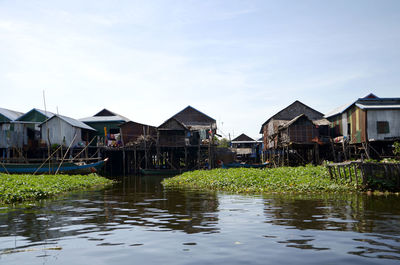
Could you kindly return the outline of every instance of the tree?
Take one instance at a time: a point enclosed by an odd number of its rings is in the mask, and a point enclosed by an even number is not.
[[[222,148],[226,148],[230,147],[230,143],[228,139],[224,138],[220,138],[222,139],[217,139],[216,142],[218,146],[218,147]]]

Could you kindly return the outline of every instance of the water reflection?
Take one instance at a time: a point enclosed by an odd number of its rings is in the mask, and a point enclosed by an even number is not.
[[[357,255],[370,258],[380,258],[400,260],[400,231],[399,227],[400,223],[400,210],[399,197],[395,195],[385,196],[369,196],[365,194],[331,194],[309,195],[278,195],[264,195],[264,212],[266,219],[266,223],[282,226],[286,226],[290,229],[301,231],[311,230],[332,231],[350,231],[357,232],[358,237],[352,239],[355,250],[348,251],[348,254]],[[290,239],[277,242],[284,244],[288,247],[317,250],[329,250],[329,247],[320,247],[319,245],[326,245],[326,242],[316,241],[315,234],[308,239]],[[300,237],[308,237],[303,235]]]
[[[90,241],[101,241],[110,234],[106,233],[116,229],[121,230],[139,226],[148,231],[156,231],[160,232],[173,230],[182,231],[189,234],[194,233],[215,233],[219,231],[216,225],[218,221],[217,209],[218,203],[215,193],[208,193],[192,191],[163,191],[159,179],[153,178],[135,177],[137,178],[126,178],[113,188],[103,191],[81,192],[71,194],[60,199],[44,201],[40,203],[35,203],[28,206],[22,205],[10,209],[6,208],[0,209],[0,237],[4,238],[12,236],[22,238],[24,242],[31,242],[20,247],[30,247],[35,246],[34,242],[46,242],[51,245],[52,240],[77,236],[83,239],[85,234],[97,232],[96,237],[85,237]]]
[[[399,197],[395,195],[385,196],[368,196],[364,194],[341,194],[307,195],[265,195],[265,214],[268,222],[279,225],[283,225],[292,226],[300,230],[310,229],[327,230],[350,231],[354,231],[362,233],[379,233],[393,235],[400,235],[400,231],[398,226],[400,222],[400,210]]]
[[[67,194],[58,198],[35,203],[0,208],[0,263],[19,264],[40,258],[42,264],[76,264],[79,257],[90,257],[91,263],[102,262],[106,264],[129,264],[133,257],[138,262],[149,264],[266,264],[286,263],[307,264],[335,263],[360,264],[398,263],[400,259],[400,200],[398,196],[369,196],[358,194],[333,194],[307,195],[273,194],[256,196],[186,190],[164,190],[160,183],[161,178],[136,177],[126,178],[113,188],[101,191],[89,191]]]

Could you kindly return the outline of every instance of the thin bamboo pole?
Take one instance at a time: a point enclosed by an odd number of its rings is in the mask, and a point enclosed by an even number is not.
[[[49,160],[50,160],[51,157],[57,152],[58,152],[58,150],[62,147],[60,146],[49,156],[48,157],[41,165],[41,166],[37,168],[35,172],[32,174],[35,175],[38,171],[38,169],[39,171],[41,167],[42,168],[45,163]]]
[[[76,132],[75,135],[68,148],[66,151],[66,152],[63,157],[62,160],[59,165],[55,173],[55,175],[57,175],[60,168],[66,156],[67,155],[70,148],[74,142],[76,138],[77,134]]]

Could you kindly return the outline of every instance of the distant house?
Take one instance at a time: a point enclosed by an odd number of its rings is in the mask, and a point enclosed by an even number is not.
[[[235,138],[231,141],[231,150],[236,153],[236,159],[245,162],[258,162],[259,158],[259,153],[262,141],[258,141],[253,139],[245,134],[242,133],[242,134]]]
[[[10,156],[10,148],[22,148],[23,146],[27,141],[24,132],[26,131],[23,125],[13,122],[20,117],[23,113],[3,108],[0,108],[0,148],[1,152],[0,155],[3,159]]]
[[[355,145],[368,143],[373,145],[374,153],[380,153],[384,149],[391,149],[391,144],[396,140],[400,140],[400,98],[380,98],[373,94],[369,94],[367,97],[360,98],[353,102],[335,109],[327,114],[326,117],[331,123],[331,129],[336,141],[345,141],[352,145]]]
[[[40,129],[39,125],[46,120],[52,117],[55,113],[34,108],[21,116],[14,121],[17,123],[22,124],[25,129],[24,133],[25,133],[26,142],[23,144],[28,146],[27,147],[28,150],[34,150],[38,148],[40,143],[41,138]]]
[[[97,130],[89,136],[92,138],[97,136],[98,140],[95,140],[93,144],[96,145],[106,145],[110,146],[115,145],[120,141],[121,141],[120,136],[120,126],[126,122],[130,121],[129,119],[119,114],[113,112],[106,109],[104,109],[91,117],[83,118],[78,120]]]
[[[143,124],[131,121],[129,121],[119,125],[122,136],[122,140],[124,145],[127,146],[136,144],[147,137],[151,137],[155,141],[157,137],[157,128],[153,126]]]
[[[55,144],[59,145],[75,147],[81,146],[86,146],[89,140],[89,133],[96,130],[82,122],[78,120],[68,117],[60,115],[54,115],[49,119],[41,123],[39,126],[41,129],[41,133],[42,139],[46,140],[46,143],[51,145]]]
[[[196,146],[209,141],[212,136],[216,133],[217,126],[216,125],[216,120],[212,118],[192,107],[189,106],[184,109],[173,116],[166,121],[157,128],[158,132],[158,146],[170,147],[189,146]]]
[[[315,110],[299,101],[292,102],[292,104],[275,114],[262,124],[260,132],[263,136],[264,150],[265,157],[276,154],[288,156],[290,148],[293,151],[289,154],[296,154],[297,158],[301,156],[304,163],[314,161],[316,157],[311,158],[307,155],[308,151],[313,149],[316,143],[322,143],[329,134],[329,121],[325,119],[323,114]]]

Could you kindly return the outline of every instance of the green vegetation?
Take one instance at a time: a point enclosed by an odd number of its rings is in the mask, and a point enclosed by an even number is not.
[[[99,176],[95,174],[85,175],[12,175],[0,174],[0,203],[8,203],[19,202],[27,200],[41,199],[50,197],[68,191],[86,189],[93,187],[105,187],[112,184],[114,181]]]
[[[206,171],[199,170],[185,173],[180,175],[163,181],[165,187],[193,188],[198,189],[217,190],[243,193],[248,192],[254,193],[265,192],[322,192],[357,191],[355,183],[350,183],[346,180],[331,180],[328,170],[322,166],[306,166],[304,167],[285,167],[266,169],[238,168],[234,169],[217,169]]]
[[[400,156],[400,142],[395,142],[393,146],[393,152],[396,156]]]
[[[223,148],[227,148],[230,147],[230,141],[228,139],[224,138],[218,139],[216,136],[215,139],[214,138],[216,145],[217,143],[217,147]]]

